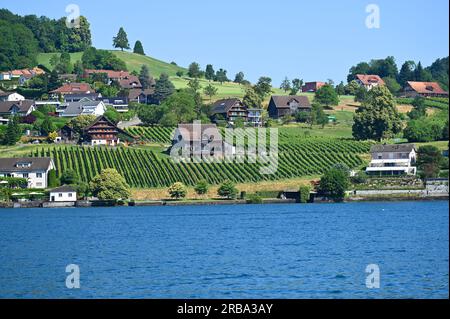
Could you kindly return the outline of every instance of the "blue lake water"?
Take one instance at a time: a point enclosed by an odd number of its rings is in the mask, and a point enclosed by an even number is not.
[[[434,202],[408,202],[293,205],[170,207],[135,207],[113,208],[0,210],[0,298],[288,298],[449,298],[449,234],[448,201]],[[79,265],[81,289],[69,290],[65,285],[67,264]],[[380,289],[367,289],[365,267],[370,264],[378,264],[380,271]]]

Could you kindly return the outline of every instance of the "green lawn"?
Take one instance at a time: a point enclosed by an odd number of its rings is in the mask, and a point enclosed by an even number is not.
[[[50,70],[54,69],[53,68],[50,64],[50,60],[53,55],[61,56],[61,53],[39,53],[37,57],[37,63],[44,66]],[[74,53],[70,53],[71,58],[71,62],[72,64],[76,62],[76,61],[80,61],[82,56],[83,52],[78,52]]]

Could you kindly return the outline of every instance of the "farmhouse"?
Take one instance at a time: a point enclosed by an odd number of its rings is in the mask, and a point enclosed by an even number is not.
[[[55,90],[49,92],[52,94],[55,95],[59,95],[80,94],[86,94],[95,93],[95,92],[88,83],[65,83],[63,86]]]
[[[63,143],[73,143],[78,142],[80,138],[80,134],[79,134],[71,127],[67,125],[64,125],[58,132],[58,137],[56,141],[54,142]]]
[[[366,169],[366,173],[370,175],[416,175],[417,170],[415,166],[413,166],[416,162],[416,149],[414,144],[398,144],[394,145],[376,145],[371,148],[371,155],[372,159],[369,165]]]
[[[0,102],[0,116],[12,116],[16,115],[21,116],[26,116],[28,115],[35,110],[35,102],[32,100],[25,100],[21,101],[6,101]]]
[[[54,161],[50,158],[2,158],[0,161],[0,177],[7,177],[24,178],[28,180],[28,188],[38,188],[43,189],[47,188],[48,182],[48,175],[49,171],[55,168]]]
[[[448,92],[442,89],[438,82],[420,82],[408,81],[405,87],[402,95],[405,97],[415,97],[419,96],[424,97],[448,97]]]
[[[76,191],[73,187],[65,185],[51,190],[49,194],[50,201],[53,202],[73,202],[77,201],[77,193]]]
[[[60,117],[75,117],[81,115],[94,115],[99,116],[103,115],[106,111],[106,106],[103,101],[92,101],[89,100],[85,101],[67,103],[61,106],[61,109],[58,109],[58,113],[60,114]]]
[[[373,75],[357,74],[355,79],[357,83],[361,86],[365,88],[369,91],[370,90],[374,87],[380,85],[385,85],[385,82],[377,75]]]
[[[324,82],[306,82],[302,87],[302,92],[315,92],[323,86],[327,84]]]
[[[293,115],[300,111],[311,112],[311,104],[307,96],[272,96],[268,107],[269,117],[277,119],[287,115]]]
[[[134,137],[119,128],[107,118],[104,116],[99,116],[95,121],[84,130],[84,134],[87,141],[91,143],[91,145],[98,145],[117,146],[120,142],[119,134],[134,140]]]
[[[203,157],[212,158],[221,158],[226,154],[234,154],[234,147],[224,141],[220,132],[215,124],[205,124],[195,123],[193,124],[179,124],[173,135],[171,154],[174,155],[179,155],[182,159],[190,158],[205,158]]]

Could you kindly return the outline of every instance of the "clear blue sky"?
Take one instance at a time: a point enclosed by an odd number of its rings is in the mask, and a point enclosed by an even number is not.
[[[91,24],[94,46],[105,49],[112,48],[112,38],[121,26],[125,28],[132,47],[135,40],[142,40],[147,54],[159,59],[185,66],[196,60],[204,68],[207,63],[212,63],[216,69],[222,67],[228,70],[229,77],[234,77],[235,72],[242,71],[251,82],[263,75],[270,76],[277,87],[285,76],[302,78],[306,81],[324,81],[330,78],[337,82],[345,79],[350,67],[358,62],[394,55],[400,67],[405,60],[421,61],[427,67],[437,58],[447,56],[449,51],[449,0],[426,1],[422,0],[347,0],[343,1],[321,0],[232,0],[222,1],[200,0],[137,0],[127,1],[111,0],[107,1],[83,0],[44,0],[34,1],[0,0],[0,6],[21,15],[28,14],[45,15],[52,18],[58,18],[66,15],[65,6],[72,3],[79,5],[82,15],[86,16]],[[381,29],[368,29],[365,25],[367,14],[364,8],[371,3],[377,4],[381,12]]]

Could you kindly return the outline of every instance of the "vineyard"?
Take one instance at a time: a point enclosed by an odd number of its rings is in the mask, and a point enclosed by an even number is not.
[[[104,168],[115,168],[126,180],[132,187],[141,188],[165,187],[179,181],[187,185],[193,185],[200,180],[204,179],[213,184],[218,184],[228,179],[238,183],[293,178],[311,175],[320,175],[336,163],[343,163],[353,168],[360,166],[363,162],[359,155],[369,151],[370,143],[345,140],[318,138],[320,139],[311,139],[280,145],[278,169],[274,175],[260,175],[261,163],[207,163],[203,162],[199,164],[189,163],[176,164],[167,156],[162,156],[151,150],[127,148],[84,147],[76,146],[63,146],[48,148],[43,147],[35,150],[31,155],[35,157],[53,157],[57,170],[58,177],[67,169],[75,169],[83,181],[88,182]]]

